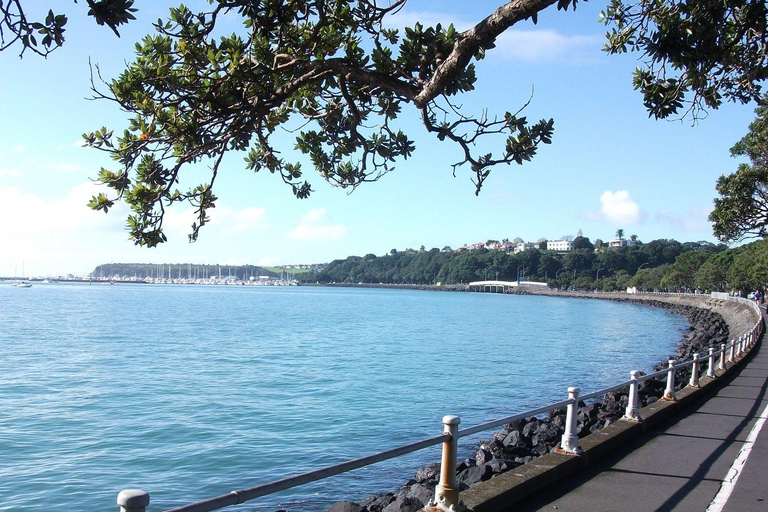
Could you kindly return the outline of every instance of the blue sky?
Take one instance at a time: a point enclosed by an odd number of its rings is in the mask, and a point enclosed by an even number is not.
[[[85,16],[85,4],[59,3],[70,16],[65,46],[45,59],[8,50],[0,54],[0,276],[27,275],[88,274],[97,264],[115,262],[255,264],[268,265],[325,262],[350,255],[383,254],[393,248],[458,246],[490,239],[556,239],[582,231],[590,239],[611,239],[619,227],[645,241],[668,237],[683,241],[714,240],[707,217],[712,208],[717,176],[735,171],[738,161],[729,156],[729,148],[746,133],[755,106],[728,104],[695,125],[691,122],[649,120],[640,95],[631,88],[631,75],[639,56],[608,56],[601,51],[606,28],[597,21],[601,2],[580,4],[576,12],[544,11],[537,26],[529,22],[507,31],[477,67],[477,89],[460,100],[467,112],[498,114],[519,109],[534,94],[525,114],[532,119],[555,118],[554,144],[541,147],[533,162],[495,169],[477,198],[468,173],[459,170],[453,178],[451,165],[461,158],[456,148],[425,133],[412,111],[401,120],[416,142],[416,153],[377,183],[365,184],[349,195],[313,176],[308,163],[304,167],[316,192],[307,200],[297,200],[278,177],[247,172],[240,154],[228,155],[217,179],[216,193],[220,200],[198,242],[189,245],[186,235],[193,216],[186,206],[174,209],[165,223],[169,242],[156,249],[135,248],[125,232],[126,209],[117,208],[108,215],[90,211],[85,205],[97,189],[91,180],[101,168],[113,165],[105,154],[81,147],[81,134],[105,126],[122,131],[127,117],[108,101],[89,101],[89,60],[100,65],[104,78],[116,77],[133,55],[133,45],[174,2],[136,0],[138,20],[122,30],[120,39]],[[411,0],[395,24],[452,22],[462,30],[491,13],[500,2],[477,0],[472,2]],[[284,153],[292,152],[291,138],[285,137]],[[47,2],[24,2],[41,10]],[[191,9],[207,3],[189,2]]]

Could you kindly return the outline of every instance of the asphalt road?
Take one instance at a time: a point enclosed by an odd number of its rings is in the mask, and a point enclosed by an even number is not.
[[[662,512],[666,511],[697,512],[768,512],[768,423],[758,432],[754,427],[768,411],[768,347],[760,345],[749,360],[728,383],[707,400],[693,406],[684,413],[630,441],[627,446],[590,465],[578,475],[547,487],[514,506],[515,512],[604,512]],[[725,496],[735,477],[735,483],[729,496]],[[753,442],[746,442],[751,434],[756,437]]]

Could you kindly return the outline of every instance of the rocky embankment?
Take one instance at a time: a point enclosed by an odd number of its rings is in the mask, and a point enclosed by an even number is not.
[[[457,468],[457,478],[461,491],[555,450],[564,432],[566,410],[551,410],[545,417],[530,417],[508,424],[489,439],[480,442],[475,456],[460,462]],[[546,294],[583,298],[598,298],[640,304],[667,309],[683,315],[691,325],[677,345],[676,363],[691,359],[693,353],[706,354],[709,347],[719,348],[721,344],[748,331],[755,322],[754,316],[747,307],[733,302],[716,300],[706,297],[670,297],[618,295],[602,296],[550,292]],[[328,512],[414,512],[425,506],[434,496],[434,491],[439,479],[439,464],[435,463],[424,467],[398,491],[371,497],[359,503],[337,502]],[[606,394],[601,401],[580,404],[578,416],[578,436],[583,437],[612,423],[624,415],[628,399],[628,389]],[[641,383],[639,393],[643,406],[659,400],[663,394],[666,384],[663,377]],[[690,367],[676,372],[676,386],[679,390],[686,385],[690,377]],[[656,370],[666,367],[666,362],[660,362]]]

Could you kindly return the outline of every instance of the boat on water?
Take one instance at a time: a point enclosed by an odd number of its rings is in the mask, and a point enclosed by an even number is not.
[[[11,286],[23,288],[28,288],[32,287],[32,284],[31,283],[27,283],[23,281],[18,283],[13,283]]]

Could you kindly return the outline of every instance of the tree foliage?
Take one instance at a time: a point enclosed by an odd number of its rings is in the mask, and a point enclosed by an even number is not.
[[[29,19],[23,5],[23,0],[5,0],[0,3],[0,51],[4,51],[14,45],[20,46],[20,58],[27,50],[44,57],[64,44],[65,26],[69,18],[64,14],[56,14],[50,9],[43,20],[35,20]],[[87,15],[93,17],[98,25],[106,25],[119,37],[118,27],[135,19],[134,15],[133,0],[85,0],[89,8]]]
[[[473,90],[476,78],[472,61],[483,57],[501,33],[523,20],[537,21],[538,12],[555,5],[561,10],[576,6],[576,0],[515,0],[505,3],[471,29],[459,33],[452,25],[427,27],[417,24],[400,32],[385,27],[385,17],[402,8],[406,0],[392,0],[385,5],[371,0],[254,1],[210,0],[212,8],[196,14],[183,6],[171,10],[169,20],[156,23],[157,33],[138,43],[136,60],[98,96],[114,100],[132,116],[128,129],[118,135],[105,128],[84,135],[88,145],[108,152],[120,165],[117,171],[102,169],[98,179],[113,191],[93,198],[91,207],[106,211],[121,199],[132,208],[129,229],[136,244],[153,246],[166,240],[161,227],[166,206],[189,201],[197,211],[189,239],[194,241],[216,202],[213,187],[223,155],[230,150],[246,152],[246,167],[279,175],[299,199],[313,191],[299,162],[275,145],[274,135],[279,129],[295,133],[295,150],[307,157],[320,176],[335,186],[351,189],[381,177],[414,152],[413,139],[394,124],[404,107],[416,108],[428,133],[455,146],[460,156],[453,169],[468,168],[478,194],[493,168],[505,164],[521,164],[533,158],[540,145],[552,142],[553,120],[528,121],[520,109],[476,116],[460,111],[456,96]],[[765,75],[762,66],[762,40],[755,35],[766,22],[759,2],[687,3],[657,0],[626,4],[613,0],[605,20],[617,26],[609,39],[610,52],[636,49],[645,53],[651,65],[636,78],[650,112],[661,118],[672,113],[688,89],[712,108],[718,106],[722,96],[745,101],[754,97]],[[208,181],[179,190],[182,169],[203,161],[212,168]],[[219,37],[216,23],[223,15],[240,15],[243,30]],[[667,77],[674,68],[682,73],[678,80]]]
[[[593,251],[595,247],[588,238],[580,235],[573,239],[573,246],[574,250],[585,249],[589,249],[587,250]]]
[[[134,210],[128,224],[135,243],[152,247],[166,240],[161,227],[166,206],[186,200],[195,206],[197,216],[189,239],[195,240],[216,200],[212,190],[223,155],[230,150],[246,152],[246,167],[256,172],[265,171],[279,175],[299,199],[312,193],[299,162],[286,158],[272,141],[276,130],[296,132],[295,150],[307,156],[321,176],[333,185],[353,189],[362,183],[374,181],[393,169],[396,161],[409,158],[415,147],[410,137],[393,124],[406,103],[418,109],[425,128],[439,140],[455,143],[462,157],[453,167],[469,166],[478,192],[494,166],[531,160],[540,144],[551,143],[553,120],[529,121],[518,113],[502,112],[497,117],[464,115],[452,97],[472,90],[476,79],[472,60],[481,58],[500,33],[519,21],[526,19],[557,0],[526,0],[507,3],[470,30],[460,33],[452,26],[425,27],[418,23],[402,33],[383,27],[384,17],[402,8],[406,0],[394,0],[383,8],[371,0],[304,0],[243,2],[212,0],[212,10],[196,14],[184,6],[171,9],[169,20],[156,23],[157,35],[147,36],[137,46],[137,59],[97,97],[112,99],[133,116],[128,129],[118,136],[106,128],[83,135],[88,145],[108,152],[122,167],[116,172],[103,169],[98,176],[116,195],[94,197],[90,206],[107,211],[120,198]],[[211,180],[183,191],[176,188],[182,168],[205,161],[211,168]],[[234,13],[242,18],[243,31],[216,38],[217,19]],[[480,151],[486,138],[502,138],[495,152]]]
[[[516,254],[482,249],[451,252],[434,249],[422,252],[393,250],[383,256],[366,255],[363,259],[355,256],[332,262],[322,272],[299,275],[299,279],[305,282],[338,283],[434,284],[438,282],[456,284],[493,279],[516,281],[519,277],[527,280],[547,282],[553,287],[566,288],[576,287],[591,289],[597,286],[596,277],[599,268],[600,286],[604,289],[626,289],[630,284],[645,289],[660,289],[662,278],[670,272],[680,255],[691,253],[696,255],[688,258],[705,259],[712,254],[719,254],[726,250],[725,245],[702,244],[698,242],[682,244],[673,240],[659,240],[646,244],[613,248],[597,253],[590,249],[579,249],[564,253],[535,249],[530,249]],[[693,287],[692,277],[688,286]],[[696,273],[697,265],[690,273]],[[683,266],[682,261],[676,268]]]
[[[605,50],[610,53],[637,51],[642,54],[643,65],[636,70],[633,82],[635,88],[641,92],[650,115],[660,119],[693,111],[694,116],[703,109],[719,107],[724,99],[743,103],[759,100],[762,83],[768,76],[768,66],[766,41],[768,9],[764,0],[635,0],[612,0],[601,16],[611,28]]]
[[[765,238],[768,234],[768,118],[768,106],[765,102],[756,109],[756,120],[750,124],[749,133],[731,148],[731,155],[747,157],[751,162],[738,165],[736,173],[720,176],[716,186],[719,197],[714,200],[715,208],[708,218],[712,222],[715,236],[724,242],[737,241],[752,237]]]
[[[726,246],[699,242],[680,243],[673,240],[656,240],[647,244],[609,249],[601,253],[582,249],[565,253],[532,249],[516,254],[481,249],[452,252],[441,251],[436,248],[423,252],[395,250],[381,257],[369,254],[362,258],[355,256],[331,262],[325,269],[317,273],[304,273],[296,276],[301,282],[340,283],[406,284],[423,285],[439,283],[456,284],[497,278],[504,281],[515,281],[518,275],[532,281],[545,281],[553,288],[590,290],[598,288],[604,291],[625,290],[632,286],[642,290],[677,291],[707,291],[738,292],[744,296],[751,291],[768,289],[768,239],[730,249]],[[598,282],[596,269],[600,269]]]
[[[576,7],[578,0],[514,0],[504,3],[470,29],[460,33],[451,25],[424,26],[418,23],[401,31],[386,28],[385,19],[405,6],[406,0],[284,0],[208,0],[209,9],[196,13],[181,4],[155,25],[156,32],[136,44],[136,58],[118,78],[104,81],[95,67],[92,83],[96,97],[114,101],[129,115],[128,128],[116,132],[105,127],[83,135],[88,145],[107,152],[116,162],[117,170],[101,169],[97,179],[110,190],[91,199],[90,207],[106,212],[121,200],[133,210],[127,223],[134,243],[151,247],[164,242],[163,220],[166,208],[182,201],[193,205],[196,213],[189,240],[195,241],[217,200],[213,188],[225,153],[242,152],[247,169],[277,174],[299,199],[313,191],[299,162],[304,157],[328,183],[352,190],[360,184],[378,180],[415,151],[412,137],[396,125],[404,107],[419,112],[425,130],[439,140],[453,144],[459,156],[452,170],[467,169],[478,194],[493,168],[506,164],[521,164],[533,158],[542,144],[552,143],[554,120],[529,121],[522,113],[527,103],[494,113],[465,113],[459,106],[458,95],[472,91],[476,79],[473,61],[484,57],[504,31],[526,19],[536,23],[539,12],[554,6],[562,10]],[[745,102],[757,99],[767,75],[765,42],[767,10],[763,0],[611,0],[602,17],[611,28],[605,49],[610,53],[640,51],[645,61],[633,79],[650,114],[659,118],[690,113],[695,119],[704,108],[716,108],[725,100]],[[43,21],[28,21],[21,0],[0,2],[0,51],[15,45],[43,56],[63,44],[67,17],[50,11]],[[86,0],[91,16],[117,33],[117,27],[133,19],[133,0]],[[294,156],[278,145],[278,131],[295,134]],[[190,185],[188,168],[206,164],[211,170],[204,179]],[[241,29],[223,36],[221,18],[240,19]]]
[[[674,289],[682,289],[686,291],[690,291],[694,290],[696,286],[695,279],[696,274],[713,253],[709,251],[688,251],[679,255],[664,277],[660,282],[663,287]]]

